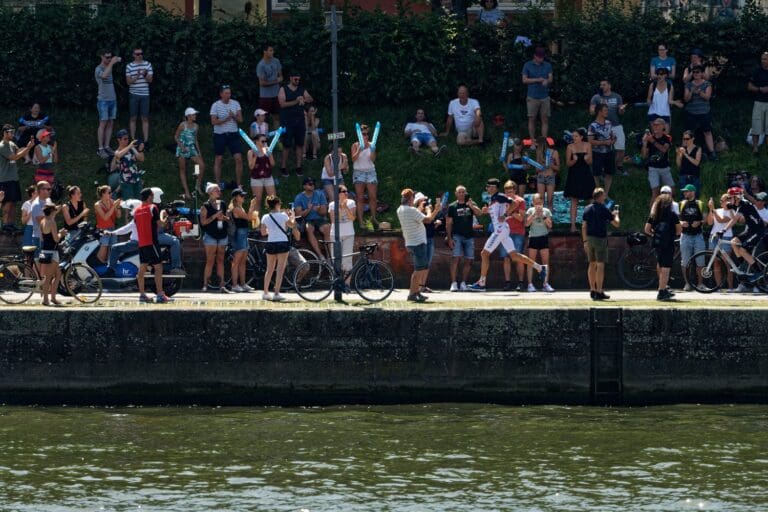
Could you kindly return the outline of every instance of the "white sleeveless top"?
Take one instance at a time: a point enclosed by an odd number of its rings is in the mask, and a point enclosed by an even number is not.
[[[647,113],[650,115],[654,114],[660,116],[670,116],[669,97],[669,87],[662,92],[654,87],[654,90],[650,107]]]
[[[321,179],[326,180],[334,180],[333,171],[333,164],[331,159],[330,168],[326,167],[325,162],[325,157],[321,175]],[[346,159],[339,156],[339,165],[341,168],[341,163]],[[340,172],[343,178],[343,173]]]
[[[354,161],[353,166],[354,171],[370,171],[375,170],[375,166],[371,158],[371,152],[370,147],[367,147],[360,152],[356,161]]]

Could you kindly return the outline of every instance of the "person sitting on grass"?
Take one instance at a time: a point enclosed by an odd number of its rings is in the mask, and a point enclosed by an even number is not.
[[[424,109],[417,109],[414,119],[406,124],[404,130],[405,136],[410,138],[410,143],[409,150],[416,155],[420,155],[420,147],[423,145],[429,147],[436,158],[446,149],[445,145],[438,147],[436,138],[438,133],[434,126],[429,120]]]
[[[457,132],[456,144],[460,146],[475,145],[482,145],[484,141],[484,126],[480,104],[477,100],[469,97],[469,91],[466,84],[460,84],[458,88],[456,99],[451,100],[448,107],[445,130],[441,135],[446,137],[450,134],[451,128],[455,124]]]

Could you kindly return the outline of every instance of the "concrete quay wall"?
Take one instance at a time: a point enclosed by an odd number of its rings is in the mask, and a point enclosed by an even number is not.
[[[612,310],[580,309],[460,309],[393,310],[369,308],[362,310],[135,310],[95,309],[38,310],[1,308],[0,313],[0,401],[6,403],[57,403],[116,404],[122,403],[279,404],[390,403],[437,401],[487,401],[505,403],[646,403],[697,401],[735,401],[768,402],[768,344],[765,340],[768,310],[745,311],[620,309]]]

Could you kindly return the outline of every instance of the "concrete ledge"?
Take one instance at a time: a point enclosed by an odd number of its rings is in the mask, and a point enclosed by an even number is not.
[[[0,315],[4,331],[0,344],[0,401],[8,403],[148,403],[285,404],[374,403],[437,401],[489,401],[503,403],[591,403],[593,359],[589,309],[536,310],[329,310],[325,311],[205,310],[59,310],[31,311],[2,309]],[[768,311],[731,312],[624,309],[623,370],[624,403],[649,403],[675,401],[739,401],[768,402],[768,346],[762,339]],[[753,326],[752,332],[734,336],[740,326]]]

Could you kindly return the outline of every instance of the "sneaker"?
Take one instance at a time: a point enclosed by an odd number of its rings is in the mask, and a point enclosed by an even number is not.
[[[689,284],[686,284],[683,289],[684,292],[689,292],[693,291],[693,287]]]
[[[456,283],[455,281],[451,283],[450,288],[450,292],[457,292],[459,291],[459,287],[457,281]]]
[[[287,298],[278,292],[276,292],[273,296],[273,301],[283,301]]]
[[[296,167],[295,170],[295,174],[298,176],[303,176],[303,171],[302,167]]]
[[[106,148],[101,148],[97,151],[97,155],[99,158],[106,159],[110,158],[111,155],[104,149]]]
[[[760,289],[756,286],[754,288],[753,286],[752,293],[760,293]]]
[[[171,275],[187,276],[186,275],[186,273],[184,269],[180,268],[174,268],[168,273]]]
[[[516,288],[515,286],[515,291],[520,292],[521,292],[526,289],[526,286],[524,282],[522,281],[518,281]]]
[[[289,174],[286,168],[280,168],[280,172],[283,177],[289,177]]]
[[[468,291],[477,292],[485,292],[486,288],[485,284],[481,284],[477,282],[468,287]]]
[[[437,158],[447,150],[447,146],[443,145],[438,148],[438,150],[434,153],[434,157]]]
[[[175,299],[173,299],[169,297],[164,293],[156,295],[155,300],[156,303],[168,303],[173,301]]]
[[[221,286],[219,290],[220,293],[223,294],[231,294],[236,293],[225,286]]]
[[[243,289],[238,285],[236,285],[231,288],[232,293],[233,292],[239,293],[243,292]]]
[[[421,156],[421,155],[420,151],[416,149],[412,146],[409,146],[409,152],[414,155],[417,156]]]
[[[657,294],[657,300],[662,301],[666,301],[671,299],[672,297],[666,289],[664,290],[659,290]]]
[[[107,146],[108,147],[104,147],[103,149],[109,156],[110,157],[115,155],[115,149],[114,151],[111,147]]]
[[[153,302],[152,299],[145,294],[140,294],[139,298],[139,302],[142,303],[151,303]]]
[[[241,290],[244,292],[253,292],[254,290],[254,288],[246,284],[245,284],[241,286]]]
[[[205,287],[204,285],[201,289],[202,292],[207,292],[208,290],[207,284]]]
[[[590,298],[593,300],[598,300],[596,292],[591,290],[590,293]]]
[[[543,280],[541,281],[546,281],[546,278],[548,274],[548,265],[541,265],[539,272],[539,277]]]
[[[595,292],[595,298],[598,300],[607,300],[611,297],[603,292]]]
[[[428,298],[418,293],[414,294],[409,294],[407,298],[407,301],[412,302],[422,303],[426,301],[427,299]]]
[[[726,291],[726,293],[735,293],[736,291],[736,289],[732,288],[728,288]]]
[[[506,281],[503,288],[503,291],[514,291],[515,289],[514,285],[510,282],[512,281]]]
[[[267,292],[263,292],[262,295],[262,300],[269,301],[273,300],[271,294]]]
[[[740,285],[736,288],[735,293],[751,293],[751,287],[749,287],[743,284],[738,284]]]
[[[549,283],[546,283],[543,288],[544,291],[548,293],[552,293],[555,292],[555,289],[550,286]]]
[[[535,286],[531,283],[529,285],[528,283],[527,290],[529,292],[536,292],[537,290]]]
[[[671,296],[673,297],[675,296],[675,292],[674,291],[671,287],[667,286],[666,289],[667,293]]]
[[[459,286],[459,290],[462,292],[464,292],[468,291],[468,287],[465,282],[461,282]]]

